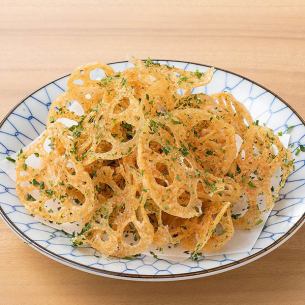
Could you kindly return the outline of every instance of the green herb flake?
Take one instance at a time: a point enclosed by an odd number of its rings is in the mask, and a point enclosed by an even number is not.
[[[102,87],[104,87],[111,83],[113,79],[110,75],[109,77],[104,78],[98,82],[98,85]]]
[[[298,156],[299,155],[301,151],[299,147],[295,150],[295,155]]]
[[[52,196],[54,193],[54,191],[50,189],[46,189],[48,190],[45,190],[45,192],[48,196]]]
[[[34,178],[31,183],[31,184],[35,186],[39,186],[41,184]]]
[[[158,131],[159,127],[159,126],[158,122],[154,121],[155,120],[150,120],[149,123],[149,127],[152,133],[156,133]]]
[[[195,177],[199,178],[201,175],[200,171],[197,169],[195,169]]]
[[[202,254],[202,253],[194,251],[193,251],[190,256],[190,259],[194,261],[198,261],[200,257]]]
[[[70,151],[71,154],[76,154],[77,150],[76,144],[74,143]]]
[[[158,259],[158,256],[152,251],[150,251],[150,254],[156,259]]]
[[[300,145],[299,148],[301,152],[305,152],[305,145]]]
[[[36,200],[31,194],[27,193],[26,197],[26,201],[36,201]]]
[[[121,124],[121,125],[125,130],[130,132],[131,130],[132,132],[133,127],[134,126],[128,123],[123,121]]]
[[[195,70],[194,74],[199,80],[203,75],[205,73],[200,72],[197,68],[196,71]]]
[[[258,225],[262,223],[263,221],[264,220],[260,219],[254,224],[257,225]]]
[[[129,155],[132,151],[132,147],[128,147],[127,155]]]
[[[171,146],[167,145],[163,147],[162,146],[162,150],[167,156],[171,151],[172,150]]]
[[[189,151],[185,145],[183,143],[182,145],[179,149],[180,153],[185,157],[189,155]]]
[[[144,59],[144,63],[145,67],[149,67],[153,65],[154,64],[151,58],[149,56],[145,61]]]
[[[122,86],[125,86],[127,83],[127,79],[126,78],[122,78],[121,83]]]
[[[215,182],[209,182],[208,180],[204,180],[204,183],[209,187],[212,194],[216,192],[217,191],[217,187]]]
[[[246,177],[243,175],[242,174],[241,181],[243,184],[246,182]]]
[[[182,122],[177,119],[173,118],[171,118],[171,122],[175,125],[182,124]]]
[[[249,187],[252,188],[256,188],[255,184],[250,180],[248,183]]]
[[[90,223],[86,223],[85,226],[84,226],[79,234],[81,235],[90,230],[91,228],[91,224]]]
[[[56,112],[62,114],[63,112],[63,108],[61,107],[57,107],[56,105],[55,110]]]
[[[211,192],[211,193],[215,193],[217,190],[217,188],[216,183],[212,183],[209,185]]]
[[[73,239],[72,241],[72,245],[73,247],[77,247],[83,244],[83,241],[77,239]]]
[[[71,130],[72,132],[73,137],[78,138],[81,134],[83,130],[83,126],[79,123],[78,125],[74,125],[69,128],[70,132]]]
[[[210,156],[214,155],[214,152],[211,150],[206,150],[205,154],[206,156]]]
[[[202,244],[200,243],[196,245],[195,249],[191,254],[190,256],[191,260],[196,261],[200,260],[199,259],[202,255],[202,253],[198,251],[202,248]]]
[[[16,161],[16,160],[9,156],[7,156],[6,159],[7,160],[13,163],[17,162]]]
[[[228,172],[226,175],[227,176],[233,179],[234,177],[233,173]]]
[[[178,82],[179,86],[182,82],[185,82],[189,79],[185,76],[180,76]]]

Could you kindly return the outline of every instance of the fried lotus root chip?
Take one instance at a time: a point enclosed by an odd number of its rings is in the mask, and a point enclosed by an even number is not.
[[[151,223],[152,224],[154,229],[154,233],[153,244],[157,247],[162,247],[172,242],[172,238],[169,231],[167,226],[163,224],[162,217],[162,211],[154,201],[149,197],[146,200],[144,207],[147,214]]]
[[[182,89],[185,90],[185,95],[190,94],[192,90],[193,89],[197,87],[204,86],[211,82],[215,69],[210,67],[207,71],[203,72],[195,71],[196,72],[188,71],[176,68],[172,68],[174,69],[176,78],[177,86]]]
[[[101,206],[95,215],[88,231],[82,236],[78,237],[103,254],[109,256],[125,257],[138,254],[144,251],[153,242],[154,231],[144,208],[144,203],[147,196],[137,178],[138,174],[135,170],[124,163],[114,170],[110,167],[105,166],[100,168],[93,179],[96,186],[95,191],[102,193],[105,188],[100,185],[105,183],[111,188],[113,192],[107,199],[100,202]],[[120,175],[120,180],[116,177]],[[98,198],[101,195],[97,194]]]
[[[223,248],[225,244],[229,241],[230,241],[234,234],[234,227],[231,215],[231,212],[229,208],[228,209],[222,217],[220,221],[216,226],[214,231],[212,235],[203,248],[203,251],[208,252],[214,252]]]
[[[56,123],[45,132],[33,143],[20,154],[16,162],[17,176],[16,190],[21,201],[30,213],[40,216],[46,220],[58,223],[73,222],[78,222],[83,225],[91,219],[95,208],[94,188],[90,177],[83,167],[82,163],[76,160],[70,153],[70,145],[68,134],[68,130],[62,124]]]
[[[220,120],[210,114],[208,111],[199,109],[186,109],[182,110],[176,110],[172,112],[173,116],[178,118],[180,122],[182,122],[186,129],[186,140],[195,157],[196,162],[200,165],[201,168],[217,176],[224,176],[228,171],[236,157],[237,152],[235,138],[235,131],[233,127],[222,120]]]
[[[229,208],[231,203],[227,202],[226,203],[214,202],[205,202],[203,205],[203,213],[201,216],[188,219],[184,219],[172,216],[167,214],[163,218],[164,224],[169,227],[169,231],[173,239],[173,242],[181,244],[185,249],[192,251],[200,251],[208,242],[213,235],[216,228]]]
[[[167,111],[174,109],[176,103],[180,96],[177,92],[178,89],[182,89],[186,92],[190,92],[193,88],[205,85],[211,81],[214,70],[213,68],[208,69],[207,71],[203,73],[199,72],[185,71],[184,70],[166,65],[161,65],[150,60],[143,61],[139,60],[133,60],[135,67],[134,69],[130,69],[125,72],[128,77],[132,79],[132,83],[136,88],[137,97],[140,99],[143,105],[143,110],[146,118],[154,117],[158,112]]]
[[[80,67],[74,70],[69,77],[67,84],[68,90],[83,88],[85,88],[93,86],[98,86],[98,81],[99,81],[106,77],[114,75],[114,70],[109,66],[105,64],[101,63],[91,63],[93,64],[88,64]]]
[[[126,96],[122,99],[115,100],[111,103],[106,103],[102,102],[74,127],[72,127],[75,140],[75,152],[86,166],[97,160],[113,160],[121,158],[129,154],[135,149],[144,119],[138,101],[132,95]]]
[[[67,90],[71,96],[75,99],[80,102],[86,112],[87,111],[98,103],[105,93],[105,88],[101,85],[101,81],[110,78],[115,74],[113,70],[110,66],[100,63],[93,63],[78,68],[69,76],[67,84]]]
[[[215,107],[213,111],[215,115],[217,115],[221,118],[227,123],[231,125],[235,128],[236,132],[239,136],[243,137],[243,136],[247,130],[248,126],[250,126],[253,121],[251,116],[246,107],[237,101],[231,93],[223,93],[215,94],[211,96],[215,103]]]
[[[171,113],[170,120],[174,125],[180,126],[184,126],[183,131],[180,128],[179,134],[186,146],[189,150],[199,167],[203,171],[196,170],[196,175],[200,180],[197,185],[197,190],[199,198],[207,200],[218,201],[236,201],[240,195],[240,187],[233,179],[224,175],[232,164],[236,156],[236,149],[234,129],[229,125],[217,119],[213,116],[208,111],[200,109],[194,109],[190,109],[176,110]]]
[[[224,93],[215,94],[210,96],[202,93],[198,94],[192,94],[183,96],[179,99],[177,101],[175,108],[178,109],[182,109],[193,108],[205,110],[212,114],[217,118],[232,126],[235,130],[236,134],[242,137],[247,130],[248,126],[252,124],[253,121],[251,116],[245,106],[240,103],[229,93],[223,92]]]
[[[235,214],[234,221],[234,225],[239,228],[249,229],[261,222],[261,217],[264,212],[273,208],[276,199],[288,176],[291,172],[293,168],[293,164],[291,152],[283,146],[278,137],[268,128],[254,125],[251,125],[244,136],[244,141],[236,161],[232,166],[231,170],[236,180],[240,185],[242,189],[242,195],[239,202],[233,205],[233,211],[236,210],[236,205],[241,203],[241,201],[248,205],[246,213]]]
[[[136,98],[140,101],[145,118],[150,118],[156,116],[158,112],[169,111],[174,108],[175,102],[178,97],[177,90],[173,83],[169,82],[168,75],[161,73],[158,65],[154,68],[145,68],[137,70],[132,68],[127,70],[123,72],[123,77],[126,77],[128,79],[128,83],[134,88],[134,93]]]
[[[62,121],[63,117],[66,120],[72,120],[76,122],[79,121],[81,116],[85,114],[84,110],[81,104],[72,97],[71,96],[68,92],[65,92],[57,97],[55,101],[51,104],[48,116],[48,126],[53,123],[57,121],[57,120]]]
[[[149,189],[151,197],[161,210],[175,216],[186,218],[190,218],[201,214],[201,202],[203,198],[214,201],[226,201],[229,199],[235,199],[239,197],[239,185],[232,179],[228,177],[219,178],[208,172],[201,170],[197,163],[187,142],[187,131],[184,127],[183,120],[200,120],[209,118],[210,114],[200,110],[190,109],[171,113],[164,117],[155,118],[147,122],[142,134],[139,139],[138,149],[139,159],[139,166],[143,173],[143,179],[145,187]]]
[[[173,215],[180,217],[187,218],[193,217],[201,214],[201,201],[198,197],[197,192],[197,185],[199,181],[200,172],[196,167],[195,162],[188,156],[189,152],[179,139],[178,134],[178,130],[174,128],[179,125],[174,125],[168,120],[160,118],[156,118],[146,122],[139,140],[138,147],[138,161],[139,167],[143,174],[143,181],[144,187],[148,189],[150,196],[161,210]]]
[[[51,105],[48,117],[48,122],[52,123],[60,118],[71,119],[78,121],[79,117],[87,113],[91,108],[95,107],[102,98],[105,98],[107,90],[100,83],[102,79],[107,79],[115,74],[111,67],[98,63],[96,64],[91,64],[78,68],[72,73],[68,79],[67,91],[60,95]]]
[[[184,70],[173,66],[165,65],[161,65],[152,61],[148,59],[144,61],[138,60],[132,60],[136,68],[140,71],[146,71],[147,74],[150,75],[156,74],[165,75],[168,81],[174,83],[176,88],[181,88],[185,90],[189,91],[194,88],[206,85],[212,80],[213,74],[215,70],[214,68],[208,68],[206,72]]]

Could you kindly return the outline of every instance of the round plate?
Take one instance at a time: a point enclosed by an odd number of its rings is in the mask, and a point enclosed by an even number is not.
[[[4,172],[0,170],[0,213],[9,226],[27,243],[40,252],[61,263],[88,272],[109,277],[133,280],[158,281],[187,279],[206,276],[230,270],[255,260],[273,250],[290,237],[302,224],[304,220],[305,200],[305,154],[301,153],[296,156],[295,170],[290,176],[255,245],[250,252],[227,255],[221,255],[204,258],[197,261],[187,260],[183,262],[173,262],[144,255],[132,260],[106,258],[100,257],[93,248],[76,248],[72,247],[70,240],[64,233],[37,222],[33,217],[29,215],[19,201],[15,191],[15,184]],[[210,94],[223,91],[231,92],[235,97],[247,107],[254,119],[266,124],[276,132],[285,131],[292,126],[290,143],[294,143],[294,150],[301,144],[305,144],[305,128],[303,119],[282,99],[264,87],[240,75],[217,68],[211,83],[202,89],[204,93]],[[39,89],[26,98],[12,110],[0,124],[0,158],[17,151],[28,144],[44,130],[49,106],[54,99],[65,90],[68,76],[64,76],[50,83]],[[169,64],[187,70],[194,70],[204,71],[210,66],[186,62],[177,61],[157,60],[163,64]],[[122,71],[130,65],[124,61],[109,64],[117,71]]]

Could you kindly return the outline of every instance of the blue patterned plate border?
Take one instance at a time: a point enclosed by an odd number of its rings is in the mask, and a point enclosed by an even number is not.
[[[300,228],[303,223],[305,218],[305,214],[301,215],[297,221],[285,232],[278,233],[280,237],[276,239],[273,238],[273,242],[265,247],[257,248],[252,255],[249,251],[248,255],[239,259],[233,260],[224,255],[224,264],[218,259],[219,266],[208,268],[200,268],[200,264],[188,265],[189,271],[185,271],[182,264],[174,264],[163,259],[147,264],[157,270],[156,274],[133,272],[133,267],[126,267],[125,270],[119,272],[111,270],[106,270],[106,268],[99,268],[77,261],[68,258],[51,251],[40,243],[23,232],[13,220],[8,216],[0,202],[0,214],[6,223],[29,245],[43,254],[63,264],[80,270],[99,275],[115,278],[130,280],[155,281],[164,281],[188,279],[202,277],[227,271],[247,264],[263,256],[277,248],[289,238]],[[291,110],[292,114],[295,114],[305,129],[305,123],[301,116],[286,102],[280,97],[268,89],[258,83],[236,73],[224,69],[216,68],[216,71],[225,73],[226,81],[225,79],[226,86],[222,89],[230,91],[234,90],[241,82],[246,81],[251,84],[251,91],[253,85],[272,95],[276,99],[278,100]],[[43,86],[25,98],[10,111],[0,123],[0,130],[13,112],[22,104],[36,93],[52,84],[54,84],[60,88],[57,83],[67,78],[70,75],[68,74],[53,81]],[[173,63],[185,69],[191,65],[205,69],[211,66],[202,64],[176,60],[170,60],[156,59],[156,61],[163,63]],[[178,267],[173,271],[166,274],[166,268],[156,267],[158,261],[173,265],[169,267]],[[227,75],[241,79],[241,81],[232,86],[227,86]],[[126,65],[126,61],[113,62],[109,65]],[[142,261],[143,265],[147,265],[143,256],[135,261]],[[251,103],[245,106],[251,109],[254,101],[249,97]],[[9,187],[1,184],[4,188],[4,192],[9,192]],[[7,149],[4,154],[9,154],[12,150]],[[304,135],[298,141],[299,144]],[[302,196],[301,200],[303,203],[304,199]],[[119,260],[121,264],[123,260]],[[127,262],[123,263],[127,266]],[[259,94],[254,99],[260,96]]]

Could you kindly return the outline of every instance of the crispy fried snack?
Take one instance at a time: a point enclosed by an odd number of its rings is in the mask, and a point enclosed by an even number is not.
[[[19,156],[16,162],[17,182],[16,190],[21,201],[32,214],[40,216],[47,220],[58,223],[71,222],[78,222],[84,225],[92,218],[96,205],[93,183],[83,164],[75,158],[71,152],[71,147],[72,143],[70,137],[71,132],[60,123],[56,123],[50,127],[47,131],[24,151]]]
[[[189,71],[155,63],[151,60],[142,61],[133,59],[133,67],[117,73],[111,67],[100,63],[90,64],[76,69],[68,79],[67,90],[54,101],[50,108],[46,131],[19,155],[16,164],[18,197],[30,213],[57,224],[78,223],[82,228],[80,233],[75,233],[72,239],[74,245],[88,244],[105,256],[128,257],[146,251],[151,245],[162,247],[169,244],[180,245],[185,249],[196,253],[200,251],[211,252],[221,249],[234,235],[234,228],[249,229],[259,223],[263,213],[271,209],[293,166],[291,154],[280,142],[278,137],[268,128],[254,125],[248,110],[229,93],[222,93],[211,95],[191,93],[194,88],[206,85],[211,81],[215,69],[211,68],[205,72]]]

